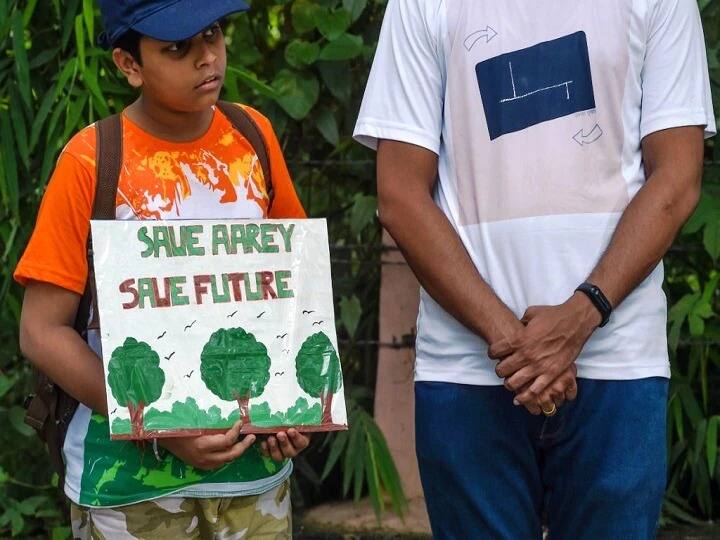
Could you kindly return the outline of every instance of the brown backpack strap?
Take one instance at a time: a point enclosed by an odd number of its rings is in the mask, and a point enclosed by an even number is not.
[[[272,174],[268,150],[264,135],[249,113],[247,113],[243,107],[224,101],[220,101],[216,104],[223,114],[228,118],[235,129],[250,143],[260,162],[263,173],[267,194],[269,199],[268,206],[268,214],[272,205],[274,197],[274,192],[272,180]]]
[[[96,122],[96,180],[95,195],[91,219],[96,220],[114,220],[116,216],[116,206],[117,188],[122,165],[123,150],[122,137],[122,121],[120,113]],[[94,258],[91,237],[89,233],[87,245],[88,276],[85,290],[78,309],[75,326],[81,334],[88,329],[99,329],[99,317],[96,298],[94,267]]]

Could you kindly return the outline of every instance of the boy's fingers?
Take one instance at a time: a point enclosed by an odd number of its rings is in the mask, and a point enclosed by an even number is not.
[[[270,456],[273,460],[278,461],[283,461],[284,458],[279,448],[277,440],[273,435],[268,438],[268,445]]]
[[[280,449],[284,457],[288,458],[295,457],[296,453],[297,453],[286,432],[278,432],[277,437]]]
[[[214,453],[212,457],[222,464],[230,462],[242,455],[255,441],[256,439],[255,435],[251,434],[245,437],[236,443],[228,450]]]
[[[228,447],[235,444],[239,439],[242,427],[242,422],[238,421],[224,434],[226,445]]]
[[[310,442],[310,436],[298,432],[295,428],[290,428],[287,433],[295,449],[299,451],[303,450],[309,446]]]
[[[270,457],[267,441],[262,441],[260,444],[260,450],[262,454],[266,457]]]

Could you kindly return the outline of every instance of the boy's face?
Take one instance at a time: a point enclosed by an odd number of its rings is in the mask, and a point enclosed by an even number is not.
[[[178,42],[165,42],[142,36],[140,43],[140,57],[142,65],[138,64],[128,53],[121,51],[118,59],[118,48],[114,53],[115,61],[127,77],[131,85],[142,89],[144,96],[174,111],[185,112],[200,112],[217,103],[224,80],[227,60],[224,36],[220,24],[216,23],[190,39]]]

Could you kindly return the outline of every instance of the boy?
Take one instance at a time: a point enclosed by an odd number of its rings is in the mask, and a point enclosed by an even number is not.
[[[63,448],[66,469],[65,492],[70,499],[74,538],[289,538],[291,534],[289,479],[292,468],[290,459],[307,446],[310,439],[292,429],[269,438],[257,447],[254,434],[239,439],[240,423],[224,434],[158,440],[154,450],[144,451],[131,441],[110,441],[98,330],[89,330],[86,343],[72,327],[88,274],[86,246],[95,190],[95,125],[78,133],[63,150],[44,196],[33,235],[14,276],[26,288],[19,335],[23,352],[40,370],[81,403],[72,418]],[[269,121],[253,109],[245,108],[264,135],[271,167],[274,196],[271,202],[262,170],[253,148],[216,106],[227,66],[223,32],[217,21],[230,14],[248,9],[242,0],[226,0],[200,4],[193,0],[100,0],[105,32],[100,39],[131,86],[140,90],[140,97],[122,112],[122,163],[116,198],[116,219],[305,218],[305,213],[297,197],[278,143]]]

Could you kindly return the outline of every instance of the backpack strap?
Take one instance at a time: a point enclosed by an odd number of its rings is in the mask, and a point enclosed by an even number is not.
[[[230,121],[233,126],[250,144],[257,156],[262,169],[268,197],[268,214],[271,209],[274,197],[274,192],[272,180],[272,172],[269,158],[269,154],[265,138],[262,132],[255,121],[243,107],[224,101],[218,101],[217,106],[221,111]]]
[[[96,220],[114,220],[116,216],[116,206],[117,188],[122,165],[123,150],[122,135],[122,121],[120,113],[96,122],[96,182],[94,202],[91,219]],[[99,328],[99,316],[97,307],[94,270],[94,258],[91,237],[89,233],[87,243],[88,276],[84,293],[78,308],[75,327],[85,338],[86,330],[91,328],[95,329]]]

